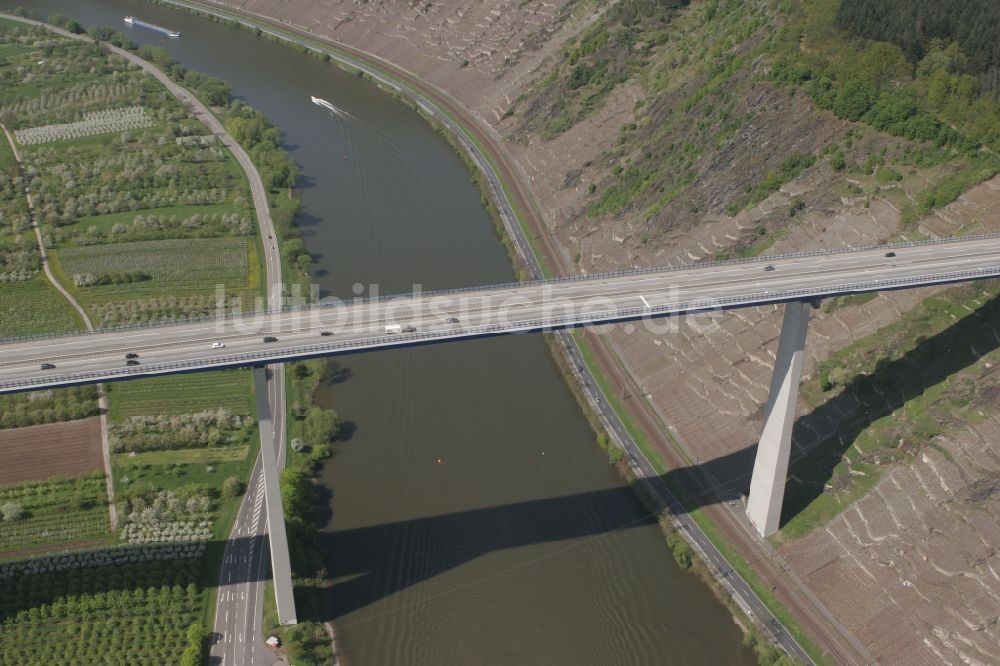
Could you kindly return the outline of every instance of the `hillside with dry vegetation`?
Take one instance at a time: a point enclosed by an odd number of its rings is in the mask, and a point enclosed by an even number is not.
[[[988,45],[953,41],[971,33],[962,26],[928,29],[918,48],[903,40],[873,41],[870,23],[852,19],[850,2],[707,1],[689,3],[622,2],[563,48],[546,76],[537,79],[505,120],[505,128],[537,189],[553,233],[581,272],[756,255],[764,253],[921,239],[1000,230],[1000,108]],[[996,530],[968,530],[997,508],[996,483],[1000,462],[991,432],[1000,410],[995,355],[998,284],[829,300],[814,320],[783,529],[775,541],[790,564],[835,615],[879,660],[989,658],[1000,646],[989,618],[997,615]],[[618,331],[612,335],[623,365],[696,460],[721,499],[738,499],[747,491],[749,463],[766,391],[781,312],[763,308],[721,317],[708,333],[683,326],[661,337]],[[899,2],[870,9],[900,21]],[[965,575],[975,581],[968,590],[956,583]],[[889,626],[889,615],[912,618]]]

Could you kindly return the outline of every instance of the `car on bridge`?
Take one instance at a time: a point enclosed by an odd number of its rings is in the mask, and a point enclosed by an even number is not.
[[[223,348],[225,347],[225,343],[216,341],[218,342],[213,342],[211,346],[212,349],[218,349]]]
[[[263,342],[268,343],[277,342],[278,338],[274,336],[266,336],[264,337],[263,338]]]
[[[456,317],[450,317],[446,318],[445,322],[448,323],[452,324],[459,323],[459,319]]]
[[[139,357],[139,353],[130,352],[125,355],[126,360],[127,359],[135,359]]]
[[[768,272],[776,270],[775,266],[773,265],[767,265],[764,269],[765,272]]]
[[[334,332],[329,330],[325,330],[320,332],[321,337],[322,336],[333,336]]]
[[[892,251],[885,253],[884,257],[885,256],[887,258],[892,258],[896,257],[896,253],[893,251]]]
[[[133,359],[128,359],[126,363],[127,366],[136,366],[140,364],[139,360]]]
[[[49,363],[42,363],[40,367],[40,369],[45,370],[53,369],[56,367],[55,364]]]

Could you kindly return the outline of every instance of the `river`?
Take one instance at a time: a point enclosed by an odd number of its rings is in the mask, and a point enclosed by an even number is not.
[[[676,567],[656,525],[613,471],[554,364],[540,334],[336,358],[335,381],[323,387],[320,398],[353,424],[350,440],[339,443],[321,478],[332,493],[330,520],[322,534],[330,577],[329,618],[337,625],[348,665],[544,664],[751,664],[737,628],[703,582]],[[229,80],[235,94],[265,113],[285,133],[287,145],[304,174],[302,225],[308,250],[315,255],[314,280],[325,294],[350,298],[360,284],[367,295],[375,284],[382,293],[475,285],[513,280],[513,270],[465,167],[445,141],[414,112],[364,80],[318,60],[239,31],[180,12],[128,0],[23,0],[43,16],[59,12],[89,25],[106,24],[130,33],[135,42],[161,44],[184,66]],[[180,40],[124,26],[126,13],[182,32]],[[310,103],[311,94],[328,100],[350,115],[336,116]],[[0,0],[9,9],[19,2]]]

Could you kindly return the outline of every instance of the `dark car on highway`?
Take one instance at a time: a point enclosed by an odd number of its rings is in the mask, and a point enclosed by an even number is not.
[[[320,335],[323,336],[333,336],[335,332],[328,330],[323,330],[325,331],[321,331]]]
[[[277,342],[278,338],[274,336],[266,336],[263,338],[263,342],[268,343]]]
[[[139,357],[139,353],[127,353],[125,356],[126,359],[135,359]]]
[[[896,257],[896,253],[892,251],[885,253],[885,257],[889,258],[893,258]]]
[[[141,363],[137,360],[133,359],[128,359],[127,362],[127,366],[135,366],[140,364]]]
[[[49,363],[42,363],[40,367],[43,370],[53,369],[56,367],[55,364]]]

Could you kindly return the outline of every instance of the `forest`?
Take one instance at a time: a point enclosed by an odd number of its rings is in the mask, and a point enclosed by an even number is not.
[[[871,39],[890,42],[900,47],[911,62],[918,62],[932,50],[935,42],[958,42],[966,57],[961,71],[979,77],[984,89],[1000,90],[1000,18],[1000,4],[993,0],[955,0],[945,3],[938,0],[843,0],[838,9],[836,20],[838,26],[855,35]]]

